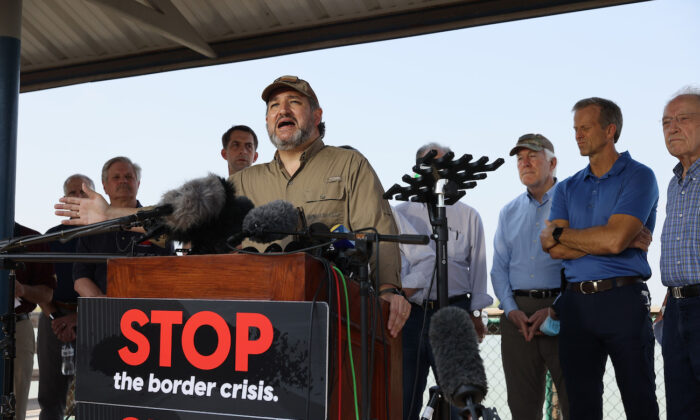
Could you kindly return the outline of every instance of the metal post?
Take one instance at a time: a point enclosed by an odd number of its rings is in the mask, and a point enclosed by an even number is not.
[[[20,65],[20,47],[22,4],[22,0],[0,0],[0,66],[0,181],[0,226],[0,238],[7,238],[12,235],[14,223],[16,167],[16,155]],[[0,269],[0,314],[5,314],[14,309],[8,305],[11,296],[8,287],[9,274],[7,270]],[[0,374],[0,383],[3,383],[5,374],[4,369]]]

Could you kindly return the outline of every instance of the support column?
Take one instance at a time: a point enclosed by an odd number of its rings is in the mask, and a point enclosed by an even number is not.
[[[20,67],[20,51],[22,0],[0,0],[0,66],[0,240],[10,237],[13,232],[15,205],[17,136]],[[9,290],[8,271],[0,268],[0,314],[4,314],[13,309],[8,305],[10,301]],[[5,372],[0,362],[0,383],[4,383]]]

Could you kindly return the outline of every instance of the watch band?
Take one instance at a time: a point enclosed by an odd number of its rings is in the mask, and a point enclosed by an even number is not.
[[[553,230],[552,235],[553,239],[557,242],[555,243],[560,243],[560,237],[563,231],[563,227],[557,227]]]

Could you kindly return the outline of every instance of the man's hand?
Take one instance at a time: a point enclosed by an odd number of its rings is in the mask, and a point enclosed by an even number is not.
[[[514,324],[518,328],[518,332],[519,331],[527,341],[531,341],[527,338],[528,330],[528,317],[523,311],[519,310],[512,310],[508,315],[508,320]]]
[[[69,225],[85,225],[99,222],[110,219],[109,214],[110,207],[104,197],[91,189],[83,182],[82,189],[87,195],[87,198],[75,197],[63,197],[58,200],[62,203],[54,205],[56,215],[68,217],[70,219],[62,220],[62,224]]]
[[[483,342],[486,332],[486,328],[481,318],[482,317],[474,317],[470,310],[470,317],[474,325],[477,335],[479,342],[479,343]]]
[[[543,334],[540,330],[540,326],[546,319],[549,314],[549,307],[538,310],[529,317],[527,322],[529,323],[527,334],[525,337],[526,341],[531,341],[534,336]]]
[[[650,230],[644,226],[643,226],[639,233],[635,236],[631,243],[630,242],[629,248],[637,248],[643,250],[644,252],[648,252],[648,248],[652,240],[652,235]]]
[[[75,340],[76,336],[77,313],[72,313],[53,320],[52,323],[52,329],[54,333],[60,341],[65,342],[71,342]]]
[[[544,252],[549,252],[549,250],[557,244],[552,235],[553,231],[558,226],[547,220],[545,220],[546,227],[541,231],[540,236],[540,240],[542,248]]]
[[[389,302],[390,308],[389,318],[387,326],[391,337],[397,337],[410,314],[411,308],[410,304],[403,296],[391,293],[386,293],[380,296],[385,301]]]
[[[24,296],[25,292],[24,286],[16,280],[15,281],[15,297],[19,297],[17,298]]]

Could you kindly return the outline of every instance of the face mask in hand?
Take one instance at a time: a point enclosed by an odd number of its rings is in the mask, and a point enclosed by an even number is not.
[[[555,336],[559,334],[560,328],[560,321],[552,319],[549,315],[545,320],[540,326],[540,331],[546,335],[551,336]]]

